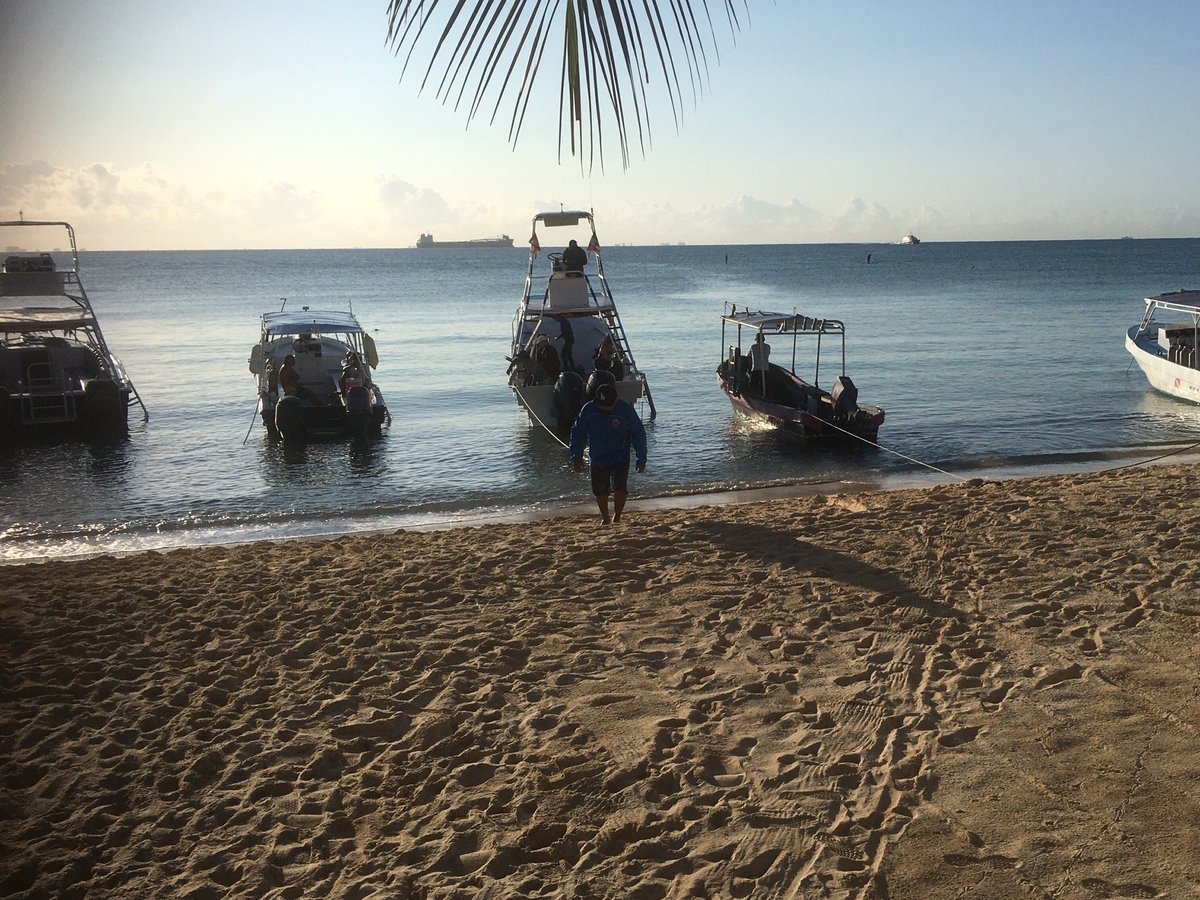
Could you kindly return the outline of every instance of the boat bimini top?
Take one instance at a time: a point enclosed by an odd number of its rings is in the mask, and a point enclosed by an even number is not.
[[[374,340],[357,319],[352,312],[321,310],[310,310],[307,306],[297,310],[282,310],[262,313],[262,334],[259,342],[252,350],[251,371],[257,374],[268,354],[277,355],[286,338],[293,337],[318,339],[325,336],[331,343],[347,346],[373,370],[379,367],[378,353]]]
[[[297,311],[281,311],[263,313],[262,322],[264,334],[276,335],[323,334],[350,334],[361,333],[365,335],[365,331],[352,313],[335,311],[309,311],[307,307]]]
[[[1135,339],[1147,331],[1155,320],[1155,314],[1159,309],[1189,315],[1195,340],[1200,342],[1200,290],[1180,290],[1145,298],[1146,309],[1142,321],[1132,333]]]
[[[798,336],[802,334],[817,336],[816,364],[813,383],[819,385],[821,338],[826,335],[837,335],[841,340],[842,374],[845,375],[845,324],[838,320],[811,317],[795,313],[791,314],[737,308],[734,304],[722,317],[722,356],[725,352],[725,330],[727,324],[736,326],[738,331],[737,353],[741,355],[741,330],[745,328],[764,334],[789,334],[793,335],[791,370],[794,374]]]
[[[1180,290],[1146,298],[1146,303],[1160,308],[1195,315],[1200,315],[1200,290]]]

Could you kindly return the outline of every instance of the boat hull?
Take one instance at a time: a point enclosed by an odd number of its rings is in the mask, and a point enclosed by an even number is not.
[[[387,417],[387,409],[377,388],[372,385],[367,408],[360,411],[352,411],[339,399],[332,399],[326,405],[318,405],[309,400],[296,397],[265,397],[261,407],[261,416],[264,424],[272,435],[289,440],[339,439],[348,436],[380,436]]]
[[[555,384],[525,385],[509,384],[519,403],[528,415],[531,425],[543,427],[547,432],[566,442],[574,419],[573,415],[570,421],[560,421],[559,411],[555,399]],[[616,383],[618,398],[633,405],[644,396],[643,384],[640,380],[628,379]]]
[[[1132,326],[1126,334],[1126,348],[1154,389],[1169,396],[1194,403],[1200,403],[1200,370],[1171,361],[1149,332],[1144,331],[1138,336],[1138,326]]]

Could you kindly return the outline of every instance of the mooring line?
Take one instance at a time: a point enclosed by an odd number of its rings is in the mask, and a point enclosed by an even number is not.
[[[908,461],[944,475],[965,482],[971,480],[967,477],[953,473],[917,459],[863,437],[828,421],[822,420],[822,423],[880,450],[890,453]]]
[[[1189,446],[1183,447],[1162,455],[1122,465],[1100,470],[1102,472],[1112,472],[1147,464],[1179,454],[1200,448],[1200,441]]]

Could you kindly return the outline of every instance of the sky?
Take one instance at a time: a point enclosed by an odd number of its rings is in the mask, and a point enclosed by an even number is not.
[[[523,245],[536,211],[561,208],[593,208],[602,245],[894,242],[910,231],[925,241],[1029,240],[1200,236],[1200,4],[1192,0],[1002,0],[843,4],[753,0],[739,31],[719,18],[702,93],[687,93],[677,128],[661,80],[650,84],[652,143],[623,169],[616,155],[587,171],[558,144],[558,56],[548,61],[516,147],[508,141],[507,117],[468,119],[419,83],[387,46],[387,1],[227,0],[0,0],[0,218],[69,220],[86,249],[187,249],[409,247],[423,231],[449,241],[507,234]]]

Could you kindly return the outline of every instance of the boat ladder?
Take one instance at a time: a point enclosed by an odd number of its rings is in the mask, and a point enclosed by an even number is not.
[[[33,363],[26,369],[26,382],[28,390],[21,395],[21,415],[23,424],[30,425],[74,422],[77,417],[75,397],[68,389],[67,382],[61,366],[51,363]]]
[[[149,421],[149,413],[145,404],[132,381],[126,379],[130,394],[127,400],[127,408],[131,409],[135,406],[140,406],[143,414],[143,421]]]

